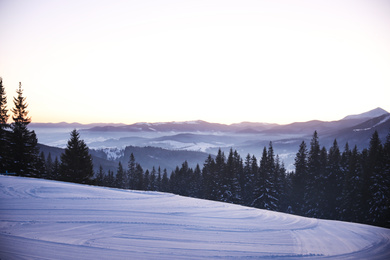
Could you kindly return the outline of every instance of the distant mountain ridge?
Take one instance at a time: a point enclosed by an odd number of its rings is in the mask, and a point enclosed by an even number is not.
[[[128,125],[124,124],[104,123],[83,124],[77,123],[68,123],[64,122],[58,123],[31,123],[31,126],[45,128],[45,127],[56,128],[75,128],[93,132],[179,132],[227,132],[246,133],[273,132],[283,133],[290,132],[298,132],[311,130],[318,127],[317,131],[323,130],[326,132],[333,129],[343,127],[350,127],[362,123],[368,119],[377,117],[390,113],[379,107],[372,110],[359,114],[353,115],[349,115],[340,120],[330,121],[313,120],[304,122],[296,122],[288,124],[265,123],[259,122],[245,122],[230,124],[213,123],[201,120],[177,122],[163,122],[153,123],[141,122]]]
[[[321,145],[328,149],[336,139],[342,151],[347,141],[350,147],[357,145],[359,150],[368,148],[370,139],[374,131],[378,131],[380,138],[383,142],[390,131],[390,113],[380,108],[357,115],[348,116],[336,121],[325,121],[315,120],[304,122],[298,122],[284,125],[261,123],[246,122],[228,125],[201,121],[154,123],[138,123],[130,125],[122,125],[96,124],[89,128],[90,125],[70,124],[63,123],[59,124],[32,124],[32,129],[37,131],[38,138],[42,144],[64,148],[69,137],[68,129],[73,126],[79,129],[82,137],[87,143],[94,158],[95,169],[100,163],[106,169],[115,170],[119,161],[126,164],[128,160],[130,150],[134,152],[137,160],[146,168],[162,166],[170,170],[179,165],[186,159],[191,166],[198,164],[202,165],[208,154],[215,155],[220,149],[226,153],[232,148],[238,151],[243,157],[249,153],[259,157],[263,148],[272,141],[275,153],[279,155],[289,170],[294,170],[294,158],[302,141],[309,144],[315,130],[318,133]],[[41,150],[45,151],[46,156],[50,152],[54,155],[58,155],[63,151],[56,148],[52,148],[41,146]],[[121,155],[116,159],[112,158],[110,149]]]

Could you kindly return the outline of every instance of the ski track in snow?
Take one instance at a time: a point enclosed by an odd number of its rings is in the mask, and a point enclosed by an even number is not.
[[[337,221],[319,220],[218,202],[183,197],[167,193],[134,191],[97,187],[52,181],[8,176],[0,176],[0,259],[192,259],[261,258],[286,259],[390,259],[390,230],[371,226]]]

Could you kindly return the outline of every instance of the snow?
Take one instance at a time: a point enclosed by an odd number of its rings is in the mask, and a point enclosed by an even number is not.
[[[307,218],[218,202],[183,197],[167,193],[134,191],[89,186],[45,180],[7,176],[0,176],[0,259],[204,259],[247,258],[320,259],[324,258],[347,259],[390,259],[390,230],[382,228],[358,224]]]

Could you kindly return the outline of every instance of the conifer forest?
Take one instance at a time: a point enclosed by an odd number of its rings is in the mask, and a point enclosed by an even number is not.
[[[351,147],[346,143],[340,145],[336,139],[329,149],[322,147],[318,133],[314,131],[310,144],[303,141],[297,149],[295,160],[295,170],[290,172],[286,170],[282,161],[274,151],[272,142],[258,155],[241,155],[232,148],[227,155],[219,149],[217,156],[209,155],[203,164],[190,169],[186,160],[173,171],[168,173],[166,169],[162,169],[157,165],[151,170],[144,170],[136,160],[137,154],[131,154],[127,165],[118,164],[116,172],[111,171],[105,172],[101,166],[98,172],[93,171],[92,159],[86,144],[81,138],[77,130],[72,131],[66,148],[61,157],[52,158],[51,154],[46,155],[37,148],[38,139],[35,133],[27,128],[32,119],[28,116],[27,103],[20,84],[13,101],[14,107],[8,112],[5,91],[0,78],[0,174],[10,173],[20,176],[41,178],[124,189],[169,192],[185,196],[225,202],[310,217],[363,223],[390,228],[390,130],[385,142],[381,142],[376,131],[371,136],[369,147],[362,150],[355,146]],[[12,112],[12,123],[8,124],[9,112]]]

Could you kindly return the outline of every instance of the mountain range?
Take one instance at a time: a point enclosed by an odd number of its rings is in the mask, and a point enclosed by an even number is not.
[[[155,123],[138,123],[129,125],[119,124],[93,124],[87,125],[62,123],[54,124],[31,123],[31,128],[36,132],[43,151],[53,150],[50,146],[65,148],[70,130],[74,128],[79,129],[81,136],[89,146],[94,157],[95,168],[101,163],[105,169],[116,169],[118,162],[127,163],[130,149],[134,154],[137,161],[147,169],[160,166],[165,167],[169,172],[186,160],[192,168],[198,163],[201,167],[209,154],[216,154],[220,148],[226,153],[232,148],[236,150],[244,157],[249,153],[259,158],[264,146],[268,146],[271,140],[275,151],[284,162],[287,169],[293,170],[294,159],[300,143],[304,140],[308,146],[314,131],[318,132],[320,144],[328,149],[337,138],[341,151],[347,141],[350,147],[356,145],[361,150],[368,147],[370,138],[376,129],[382,142],[390,131],[390,113],[381,108],[377,108],[370,111],[356,115],[349,115],[340,120],[332,121],[323,121],[315,120],[304,122],[298,122],[284,125],[263,123],[244,122],[230,125],[208,122],[199,120],[195,121]],[[60,154],[62,150],[56,150],[55,154]]]

